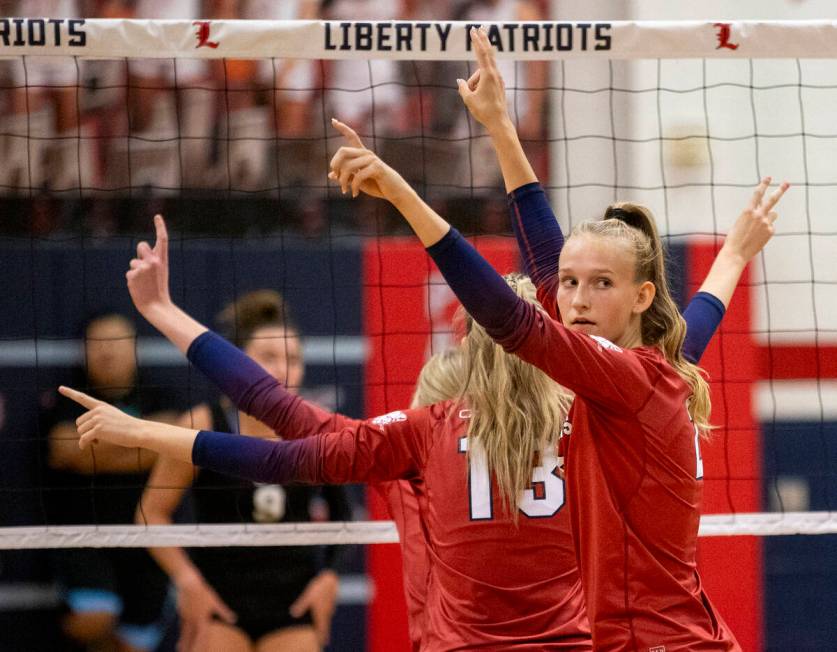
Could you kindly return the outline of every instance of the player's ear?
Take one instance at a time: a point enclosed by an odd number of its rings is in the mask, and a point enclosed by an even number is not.
[[[652,281],[644,281],[639,287],[633,307],[632,312],[636,314],[640,314],[646,311],[651,306],[656,295],[656,287]]]

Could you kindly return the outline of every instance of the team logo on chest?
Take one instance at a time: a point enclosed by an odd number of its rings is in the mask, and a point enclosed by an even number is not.
[[[385,426],[395,422],[406,421],[407,417],[405,413],[401,411],[395,411],[373,418],[372,423],[379,426]]]
[[[621,353],[622,349],[618,346],[612,342],[600,336],[594,335],[590,335],[591,339],[597,342],[600,350],[609,350]]]

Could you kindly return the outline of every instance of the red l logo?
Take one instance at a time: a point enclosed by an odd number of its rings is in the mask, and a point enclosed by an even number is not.
[[[192,25],[197,26],[197,29],[195,35],[198,41],[196,48],[207,47],[214,49],[218,47],[218,42],[213,41],[209,41],[211,21],[194,21]]]
[[[718,44],[716,49],[727,48],[727,49],[736,50],[739,46],[739,44],[730,42],[731,34],[731,23],[714,23],[714,27],[718,30],[716,35],[718,40]]]

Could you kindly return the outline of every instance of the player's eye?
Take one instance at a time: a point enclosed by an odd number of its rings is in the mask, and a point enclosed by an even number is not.
[[[577,279],[573,277],[569,276],[564,276],[560,278],[560,284],[565,287],[575,287],[577,284]]]
[[[604,289],[605,288],[609,288],[613,286],[612,280],[606,277],[602,277],[596,280],[597,287]]]

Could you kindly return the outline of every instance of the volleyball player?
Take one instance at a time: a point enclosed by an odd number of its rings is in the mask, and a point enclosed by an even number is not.
[[[561,252],[556,303],[564,324],[513,295],[489,265],[393,171],[367,150],[344,147],[331,162],[340,185],[389,199],[407,219],[466,308],[506,350],[538,366],[577,395],[567,424],[566,473],[574,538],[596,649],[734,650],[740,648],[703,591],[696,568],[695,553],[702,479],[698,434],[709,429],[709,392],[699,370],[682,355],[685,326],[668,292],[661,244],[650,211],[628,203],[609,208],[604,221],[579,225]],[[787,188],[786,183],[766,199],[767,178],[758,187],[736,226],[770,234],[777,215],[772,210]]]
[[[556,296],[559,278],[558,262],[564,237],[556,218],[524,152],[509,113],[503,78],[494,58],[493,49],[484,30],[471,30],[472,46],[480,66],[468,81],[457,80],[461,97],[471,113],[488,131],[500,165],[507,191],[511,221],[525,269],[538,289],[538,298],[551,317],[557,318]],[[773,233],[772,224],[753,219],[745,211],[733,226],[700,289],[683,312],[688,326],[683,352],[690,361],[697,362],[722,318],[745,266],[765,245]],[[337,127],[352,146],[363,146],[352,131],[337,123]],[[619,218],[618,204],[610,214]]]
[[[291,397],[272,379],[263,373],[260,381],[259,370],[248,369],[248,362],[245,356],[210,333],[202,333],[196,337],[176,333],[186,322],[182,315],[163,318],[140,299],[136,305],[169,336],[182,347],[188,342],[190,359],[199,367],[203,369],[242,407],[271,423],[279,430],[289,431],[299,428],[293,423],[301,418],[300,413],[311,409],[302,401]],[[427,644],[432,646],[438,623],[429,622]],[[317,415],[315,411],[311,416],[315,426],[329,420],[330,415]],[[162,278],[158,277],[154,282],[159,287],[167,287],[165,268],[161,268]],[[165,232],[158,218],[158,245],[165,242]],[[554,520],[557,526],[566,521],[566,511],[563,518],[559,515]],[[432,619],[437,610],[432,608],[427,611],[426,618]],[[477,473],[477,478],[484,479],[489,476],[487,471]],[[175,328],[164,326],[166,321],[178,324]],[[480,555],[479,545],[473,549],[474,555]],[[479,350],[478,346],[468,346],[468,350]],[[163,255],[164,247],[159,247],[158,252]],[[478,510],[482,507],[478,504],[471,507]],[[197,326],[197,332],[202,332],[202,327]],[[132,292],[137,293],[136,285]],[[135,270],[140,266],[132,265]],[[157,294],[156,288],[151,294]],[[149,277],[146,269],[145,278]],[[173,312],[170,307],[166,312]],[[418,394],[416,400],[421,401]]]
[[[197,323],[171,304],[168,285],[168,238],[163,218],[158,216],[155,220],[157,232],[155,277],[157,283],[146,291],[138,290],[144,275],[134,280],[131,293],[138,310],[190,358],[193,363],[204,372],[241,411],[272,426],[273,430],[286,438],[299,438],[356,425],[361,422],[343,415],[327,412],[289,391],[277,378],[278,373],[269,374],[239,350],[211,332],[205,336],[200,346],[193,346],[192,327]],[[410,637],[414,648],[420,647],[428,572],[428,560],[418,514],[418,503],[411,483],[405,480],[375,483],[372,487],[381,493],[399,532]],[[438,392],[448,386],[434,373],[435,382],[431,386],[424,383],[413,400],[441,400],[454,395],[440,396]],[[247,392],[258,384],[271,389],[272,401],[247,402]],[[455,358],[432,365],[456,371]],[[145,244],[140,249],[142,256],[153,252]],[[298,350],[298,341],[294,340],[292,349]],[[162,311],[154,309],[161,305],[168,307]],[[205,329],[199,325],[198,333]],[[451,386],[457,381],[450,379]]]
[[[138,435],[148,425],[66,388],[61,391],[94,408],[78,424],[85,446],[92,436],[123,445],[146,445],[168,456],[259,481],[374,482],[408,478],[415,489],[430,562],[422,650],[525,644],[543,649],[591,650],[563,493],[563,481],[558,475],[555,445],[564,415],[563,391],[537,369],[501,352],[478,325],[473,325],[465,340],[467,389],[466,398],[388,414],[333,433],[292,441],[267,441],[200,431],[192,430],[170,427],[148,438]],[[299,422],[306,410],[288,412],[282,393],[263,371],[245,364],[222,347],[223,341],[195,323],[192,332],[180,332],[192,360],[211,359],[245,390],[245,395],[227,394],[281,432],[292,420]],[[142,292],[141,283],[158,284],[148,258],[131,270],[134,294]],[[534,288],[527,278],[511,280],[523,300],[534,300]],[[508,396],[527,410],[507,409],[510,404],[495,400],[500,393]],[[521,559],[539,558],[542,564],[506,563],[519,555]]]
[[[237,548],[199,547],[186,552],[181,548],[154,548],[150,552],[172,580],[178,592],[181,648],[238,651],[318,650],[327,643],[337,595],[338,577],[332,569],[336,547],[326,549],[324,568],[318,561],[318,549],[310,546]],[[138,523],[169,524],[189,485],[198,523],[258,522],[259,523],[311,521],[310,507],[321,491],[305,486],[258,485],[194,467],[168,458],[158,459],[137,512]],[[302,344],[282,296],[271,290],[259,290],[242,295],[222,312],[219,318],[224,333],[271,374],[292,389],[300,386],[303,374]],[[228,398],[223,397],[216,403],[198,405],[181,419],[181,424],[204,429],[244,433],[253,437],[274,438],[274,430],[248,415],[237,411]],[[341,487],[323,487],[322,496],[328,504],[330,520],[341,521],[350,519],[350,509]]]

